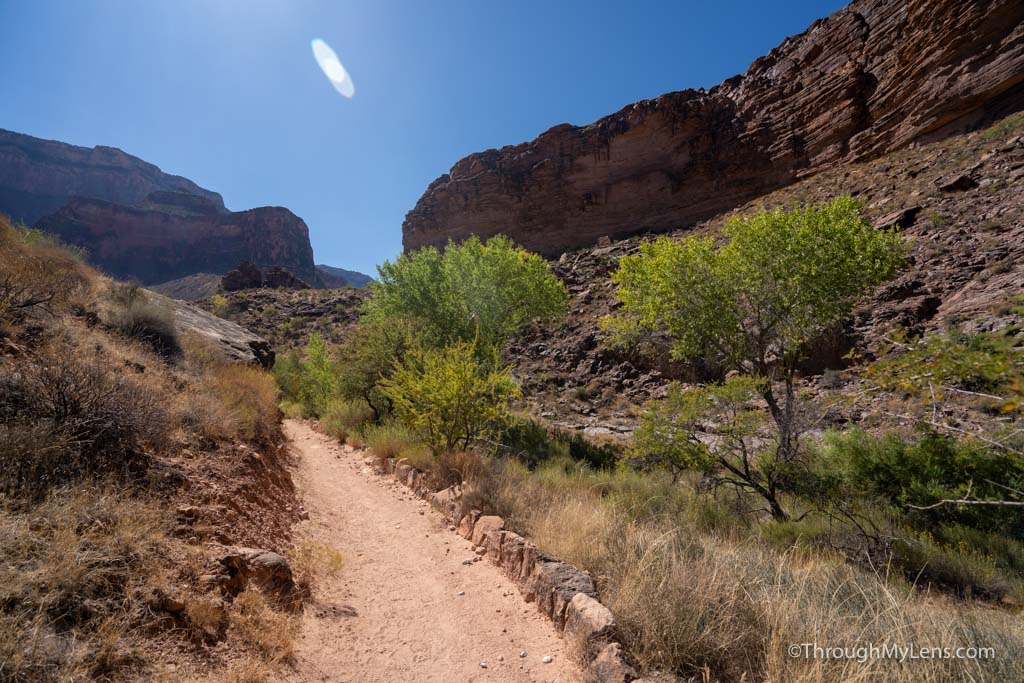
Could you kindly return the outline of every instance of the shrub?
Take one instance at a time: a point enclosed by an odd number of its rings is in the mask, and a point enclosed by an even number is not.
[[[518,395],[518,389],[507,370],[494,368],[494,363],[481,363],[476,358],[474,343],[457,342],[446,349],[416,349],[409,352],[404,363],[397,364],[393,376],[382,381],[381,389],[393,403],[396,415],[436,454],[456,449],[466,450],[474,442],[492,437],[508,417],[508,402]]]
[[[261,446],[276,444],[280,436],[280,424],[281,414],[277,405],[278,389],[273,377],[268,373],[254,366],[238,364],[226,364],[211,371],[207,385],[209,390],[226,410],[229,423],[223,431],[230,435]]]
[[[30,360],[13,367],[8,363],[0,364],[0,413],[7,438],[0,449],[0,478],[5,491],[39,497],[54,486],[88,476],[115,474],[123,476],[144,470],[149,461],[148,448],[160,449],[167,443],[172,425],[161,395],[118,368],[108,368],[109,359],[71,346],[57,344],[41,350]]]
[[[368,425],[364,430],[365,444],[380,461],[395,458],[405,457],[405,453],[419,447],[419,443],[408,428],[394,420],[390,420],[382,423]]]
[[[350,434],[358,431],[373,418],[373,414],[370,408],[361,402],[348,401],[341,399],[334,399],[328,403],[325,411],[321,418],[321,424],[326,432],[343,443]]]
[[[139,340],[164,359],[170,359],[181,355],[182,347],[178,334],[173,310],[167,305],[153,298],[135,283],[112,283],[110,297],[113,306],[110,315],[112,325],[127,337]]]
[[[55,312],[91,285],[93,276],[76,255],[52,239],[37,231],[20,230],[11,225],[7,218],[0,215],[0,322],[17,322],[33,311]]]
[[[52,494],[43,503],[23,512],[0,507],[0,545],[4,561],[0,563],[0,678],[6,681],[107,680],[133,657],[132,637],[144,624],[140,617],[149,613],[143,602],[146,583],[157,579],[164,535],[169,526],[164,504],[130,495],[122,490],[97,490],[81,487]]]
[[[1016,516],[997,506],[978,505],[942,506],[927,510],[916,510],[907,506],[927,506],[944,499],[962,499],[970,489],[975,499],[1002,499],[1006,493],[1004,486],[1019,490],[1024,488],[1024,463],[1015,455],[933,433],[926,433],[915,442],[909,443],[895,433],[874,437],[860,430],[829,434],[822,454],[841,475],[855,494],[881,499],[894,506],[918,529],[934,529],[943,524],[959,524],[1024,539],[1024,527]]]
[[[391,404],[380,388],[380,382],[391,374],[396,361],[402,360],[410,340],[416,337],[414,325],[408,321],[396,320],[381,320],[365,317],[360,322],[351,340],[339,350],[338,377],[338,389],[340,394],[347,398],[364,402],[372,412],[374,421],[379,422],[391,413]]]
[[[422,338],[439,347],[459,341],[476,341],[478,350],[483,357],[498,349],[508,337],[535,321],[553,320],[564,315],[568,306],[568,297],[563,284],[552,275],[545,260],[518,247],[505,237],[493,237],[485,243],[474,236],[459,244],[449,243],[443,252],[431,247],[400,256],[394,263],[386,262],[378,268],[379,280],[370,284],[374,295],[365,303],[364,316],[372,320],[412,320],[424,329]]]
[[[226,317],[229,310],[229,300],[222,294],[213,294],[210,298],[211,311],[219,317]]]

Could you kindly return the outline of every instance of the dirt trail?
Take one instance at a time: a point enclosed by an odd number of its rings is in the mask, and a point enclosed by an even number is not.
[[[338,444],[299,421],[287,421],[285,427],[300,464],[297,479],[310,518],[301,532],[303,539],[328,545],[343,553],[344,566],[339,573],[318,583],[316,603],[306,609],[291,681],[397,682],[516,681],[577,682],[582,679],[551,624],[520,596],[513,583],[488,561],[462,564],[475,556],[469,543],[442,525],[441,517],[394,480],[372,473],[359,452]],[[553,657],[551,664],[541,662],[545,655]]]

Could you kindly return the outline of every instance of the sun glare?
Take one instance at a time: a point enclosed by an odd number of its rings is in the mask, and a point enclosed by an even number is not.
[[[353,97],[355,90],[353,81],[334,51],[327,43],[318,38],[313,40],[311,44],[314,56],[322,71],[327,77],[336,91],[347,98]]]

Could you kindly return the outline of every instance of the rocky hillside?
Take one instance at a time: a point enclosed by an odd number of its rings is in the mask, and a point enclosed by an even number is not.
[[[867,355],[897,326],[916,334],[955,325],[970,331],[994,331],[1021,320],[1011,312],[1011,300],[1024,294],[1024,204],[1019,200],[1024,181],[1024,114],[1017,114],[981,131],[925,145],[915,144],[878,160],[824,171],[735,209],[746,212],[764,206],[793,206],[848,193],[863,199],[869,218],[878,226],[898,226],[909,249],[908,265],[896,279],[873,294],[856,313],[854,319],[823,351],[833,368],[843,366],[842,356],[852,347]],[[649,236],[639,236],[565,253],[554,267],[573,297],[571,319],[556,330],[539,330],[518,340],[508,351],[528,394],[534,397],[536,412],[555,422],[592,433],[627,432],[634,428],[634,407],[660,394],[671,377],[686,377],[692,369],[664,365],[638,353],[625,355],[607,351],[601,346],[598,320],[615,306],[611,274],[622,254],[635,253]],[[728,219],[728,212],[673,236],[682,237],[695,231],[716,234]],[[806,382],[815,387],[824,379],[811,373]]]
[[[31,225],[45,215],[55,212],[67,203],[71,196],[91,197],[115,203],[132,205],[141,202],[150,194],[157,191],[183,192],[205,198],[219,212],[226,211],[222,198],[218,193],[207,190],[185,178],[164,173],[156,166],[113,147],[100,146],[88,148],[38,138],[0,129],[0,212],[6,213],[13,221]]]
[[[403,223],[403,244],[407,250],[469,235],[506,234],[531,250],[552,256],[611,237],[686,228],[819,171],[850,163],[875,159],[913,143],[932,141],[969,130],[1024,106],[1024,4],[1016,0],[858,0],[761,57],[745,72],[709,90],[686,90],[635,103],[588,126],[558,125],[531,142],[469,155],[431,184]]]

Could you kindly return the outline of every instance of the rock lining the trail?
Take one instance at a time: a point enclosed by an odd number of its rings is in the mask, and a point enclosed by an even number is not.
[[[535,603],[539,612],[552,622],[560,636],[567,638],[583,659],[590,680],[596,683],[643,683],[635,669],[629,664],[617,639],[617,627],[611,611],[599,601],[595,585],[589,573],[540,551],[533,542],[505,528],[504,520],[500,516],[484,515],[477,509],[463,514],[461,505],[462,491],[461,486],[454,486],[435,492],[426,489],[425,474],[404,461],[391,458],[384,461],[384,471],[409,488],[444,518],[447,526],[472,543],[476,551],[499,568],[513,580],[526,602]],[[378,468],[378,461],[367,459],[366,463]]]

